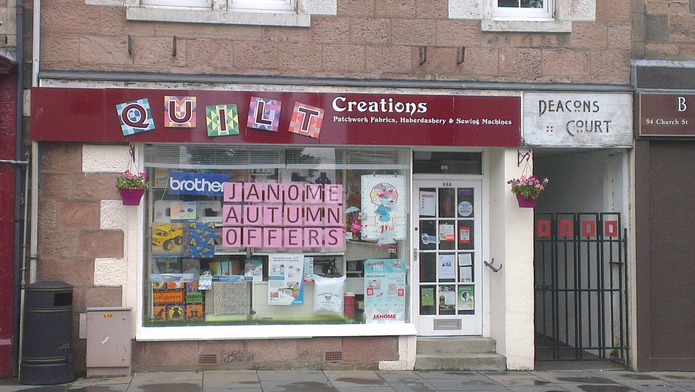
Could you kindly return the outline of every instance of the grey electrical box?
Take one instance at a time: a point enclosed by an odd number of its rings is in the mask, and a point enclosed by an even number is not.
[[[87,344],[86,363],[87,377],[98,376],[107,376],[130,375],[131,371],[132,344],[131,335],[132,324],[131,319],[131,309],[127,308],[96,307],[87,309]]]

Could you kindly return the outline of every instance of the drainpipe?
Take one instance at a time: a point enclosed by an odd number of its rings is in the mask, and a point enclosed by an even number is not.
[[[21,164],[16,165],[15,174],[15,208],[14,214],[15,218],[14,233],[14,322],[15,330],[13,334],[18,340],[13,346],[13,373],[18,376],[21,351],[21,315],[23,304],[23,281],[24,269],[22,261],[26,242],[26,234],[25,230],[26,222],[27,200],[22,196],[27,190],[23,180],[27,178],[28,170],[27,161],[23,161],[24,171]],[[16,97],[17,101],[16,114],[16,135],[15,158],[20,160],[24,155],[23,141],[24,81],[24,0],[16,0],[16,47],[17,71],[17,84]],[[24,214],[22,214],[22,204],[24,204]]]
[[[33,16],[32,45],[32,52],[33,56],[32,61],[32,87],[38,87],[38,77],[40,61],[40,36],[41,32],[40,28],[41,20],[41,0],[33,0]],[[23,3],[24,0],[18,0],[18,4],[20,1]]]

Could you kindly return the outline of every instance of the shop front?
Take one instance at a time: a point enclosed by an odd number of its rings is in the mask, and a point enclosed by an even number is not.
[[[688,67],[662,67],[651,64],[638,64],[635,68],[637,72],[638,96],[636,156],[636,224],[637,228],[636,263],[636,284],[641,295],[636,298],[636,335],[637,353],[636,368],[641,371],[693,371],[695,367],[695,332],[691,326],[695,320],[692,310],[695,303],[690,286],[695,277],[691,254],[695,249],[695,244],[692,240],[695,231],[691,223],[695,217],[688,195],[695,189],[695,180],[692,175],[695,165],[692,158],[695,148],[693,143],[695,118],[693,107],[695,103],[695,87],[692,83],[693,69]],[[661,75],[658,80],[653,75]]]
[[[105,287],[115,288],[96,306],[115,305],[133,309],[133,369],[220,367],[259,367],[338,366],[413,369],[417,337],[479,336],[495,339],[510,368],[533,368],[532,213],[519,208],[505,181],[522,173],[517,159],[521,138],[521,94],[427,92],[287,92],[273,88],[234,90],[37,88],[32,91],[32,138],[40,156],[79,155],[78,183],[99,190],[54,192],[48,175],[39,173],[38,178],[46,184],[39,211],[60,210],[83,201],[93,204],[100,224],[87,232],[74,224],[81,260],[93,268],[93,276],[61,275],[84,287],[85,307],[90,307],[89,291]],[[114,182],[125,171],[131,181],[144,174],[143,196],[130,202],[119,198]],[[61,219],[39,219],[38,231],[61,231]],[[90,252],[83,246],[86,237],[104,240]],[[40,170],[51,174],[50,159],[41,159]],[[46,242],[37,252],[50,255],[52,243]],[[494,259],[506,260],[504,271],[494,267]],[[46,268],[40,276],[52,277]]]

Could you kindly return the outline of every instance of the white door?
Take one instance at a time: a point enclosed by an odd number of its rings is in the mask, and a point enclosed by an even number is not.
[[[482,303],[483,294],[482,277],[482,226],[481,181],[423,180],[414,179],[413,210],[414,288],[415,322],[419,335],[427,336],[446,335],[482,335],[483,330]]]

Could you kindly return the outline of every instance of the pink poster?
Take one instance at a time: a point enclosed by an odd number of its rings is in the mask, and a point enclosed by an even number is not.
[[[322,203],[322,185],[318,184],[309,184],[305,186],[305,192],[304,203]]]
[[[324,220],[325,226],[329,226],[333,227],[334,226],[341,227],[343,224],[343,211],[342,207],[338,206],[326,206],[324,212],[325,210],[325,218]]]
[[[223,207],[223,226],[239,226],[243,224],[242,213],[242,205],[236,205],[224,204]]]
[[[283,229],[278,227],[269,228],[263,228],[263,247],[268,248],[281,248],[283,245]]]
[[[243,187],[243,183],[239,182],[224,182],[223,185],[223,202],[242,202]]]
[[[306,248],[317,248],[323,246],[323,231],[319,228],[303,228],[303,246]]]
[[[223,241],[223,248],[240,248],[245,246],[242,243],[241,227],[223,227],[223,233],[222,237]]]
[[[244,225],[261,226],[263,223],[262,210],[261,206],[257,205],[244,205]]]
[[[272,204],[268,205],[263,205],[263,226],[283,226],[283,220],[282,216],[283,210],[282,205],[277,204],[277,205]]]
[[[258,227],[243,227],[243,242],[246,247],[253,247],[258,248],[262,247],[262,228]]]
[[[302,228],[284,228],[284,247],[291,248],[301,248],[303,245],[303,237]]]
[[[324,192],[325,194],[324,199],[325,203],[330,204],[343,204],[343,185],[326,185]]]
[[[286,205],[285,208],[284,222],[285,226],[299,226],[303,225],[302,212],[302,205]]]
[[[322,218],[324,207],[320,205],[308,205],[304,207],[305,220],[304,221],[305,226],[322,226],[323,222]]]
[[[345,238],[342,228],[325,228],[325,233],[324,246],[328,248],[342,248],[346,245],[344,244]]]

